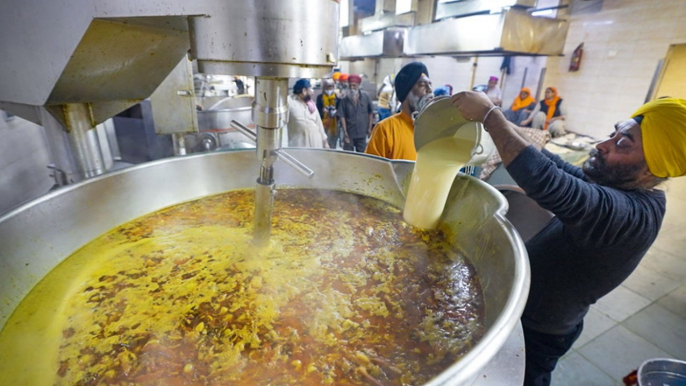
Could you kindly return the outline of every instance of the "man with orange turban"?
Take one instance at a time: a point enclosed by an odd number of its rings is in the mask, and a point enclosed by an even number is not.
[[[525,386],[545,386],[550,384],[551,374],[560,358],[569,350],[582,331],[584,317],[592,304],[621,284],[635,269],[658,235],[666,209],[665,193],[655,187],[667,178],[686,175],[686,100],[669,98],[652,101],[639,108],[630,119],[618,123],[609,138],[597,144],[581,169],[544,150],[538,151],[518,133],[518,128],[507,121],[501,111],[483,93],[465,92],[453,96],[453,103],[465,118],[482,122],[490,134],[510,175],[529,197],[556,216],[540,231],[526,242],[531,270],[531,285],[528,299],[521,320],[524,331],[526,350]]]
[[[530,88],[525,87],[520,90],[520,92],[511,105],[510,109],[503,111],[506,119],[518,126],[522,126],[522,122],[527,119],[535,107],[536,101],[531,95]]]
[[[349,74],[343,73],[341,73],[339,77],[340,95],[341,93],[340,97],[343,98],[348,95],[349,89]]]
[[[362,78],[358,75],[349,75],[349,92],[341,101],[338,112],[341,124],[341,128],[344,136],[343,145],[344,150],[354,150],[357,152],[364,152],[367,145],[366,137],[371,133],[373,118],[373,104],[370,95],[365,91],[360,89]]]

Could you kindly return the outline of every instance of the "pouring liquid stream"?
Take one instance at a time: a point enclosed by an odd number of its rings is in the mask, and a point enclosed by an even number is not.
[[[474,141],[453,137],[439,139],[429,143],[421,148],[418,152],[417,160],[413,171],[403,214],[404,220],[409,224],[418,228],[427,229],[432,229],[437,226],[445,205],[451,187],[455,177],[461,168],[470,161],[472,157],[471,152],[474,147]]]

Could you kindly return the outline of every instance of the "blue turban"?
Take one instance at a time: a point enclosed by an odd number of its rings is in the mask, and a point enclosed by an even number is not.
[[[413,62],[404,66],[398,73],[395,78],[395,86],[397,99],[402,103],[411,90],[424,73],[428,78],[429,75],[427,67],[421,62]]]
[[[295,84],[293,88],[293,93],[295,94],[299,94],[301,93],[303,89],[312,87],[311,86],[310,80],[302,78],[304,79],[299,79]]]

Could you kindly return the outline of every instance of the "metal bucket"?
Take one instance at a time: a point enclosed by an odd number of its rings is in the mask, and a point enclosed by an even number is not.
[[[116,226],[168,206],[209,195],[241,188],[253,188],[259,164],[253,151],[232,151],[180,157],[153,162],[112,173],[66,187],[20,207],[0,218],[0,243],[2,250],[0,261],[0,329],[4,326],[12,312],[38,281],[63,260],[91,240]],[[441,221],[455,230],[452,242],[468,257],[476,269],[485,298],[485,318],[486,332],[481,340],[461,359],[430,381],[429,385],[467,385],[501,348],[518,324],[527,298],[529,286],[529,267],[525,247],[519,235],[505,218],[508,202],[494,188],[472,177],[460,175],[454,182]],[[407,161],[391,161],[377,157],[338,151],[291,149],[290,153],[316,172],[314,179],[308,179],[281,162],[275,165],[277,188],[314,188],[347,191],[377,198],[401,208],[414,163]],[[13,354],[0,346],[0,358]],[[34,351],[40,347],[26,347]]]
[[[662,386],[666,385],[673,386],[686,386],[686,362],[673,359],[651,359],[644,362],[638,369],[638,382],[639,386]]]

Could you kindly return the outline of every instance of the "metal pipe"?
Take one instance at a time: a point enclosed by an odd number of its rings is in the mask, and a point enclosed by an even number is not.
[[[183,134],[184,133],[173,133],[172,138],[174,155],[176,156],[180,156],[188,154],[186,148],[185,143],[185,138]]]
[[[80,172],[84,178],[91,178],[105,173],[105,169],[104,162],[94,124],[92,120],[92,115],[88,104],[80,103],[78,104],[66,104],[62,107],[69,139],[76,162]]]
[[[277,151],[277,155],[287,164],[297,171],[302,174],[306,177],[311,179],[314,175],[314,171],[298,160],[286,152],[282,149]]]
[[[477,54],[474,58],[474,60],[472,66],[472,70],[470,82],[469,90],[472,90],[474,86],[476,72],[478,64],[478,56]]]
[[[254,231],[254,239],[257,246],[264,246],[270,238],[274,190],[273,165],[278,156],[277,152],[281,147],[282,128],[288,123],[288,105],[287,101],[288,89],[288,78],[268,78],[258,77],[255,81],[255,100],[253,106],[253,120],[257,126],[257,156],[261,163],[255,194]]]
[[[242,134],[244,135],[254,142],[257,143],[257,135],[254,131],[240,123],[235,120],[231,120],[231,127],[238,131]]]
[[[283,160],[286,164],[290,166],[294,169],[308,178],[312,178],[315,172],[282,149],[280,149],[275,151],[278,157]],[[247,137],[251,140],[256,143],[258,142],[257,135],[254,131],[240,123],[232,119],[231,123],[231,127],[235,129]]]

